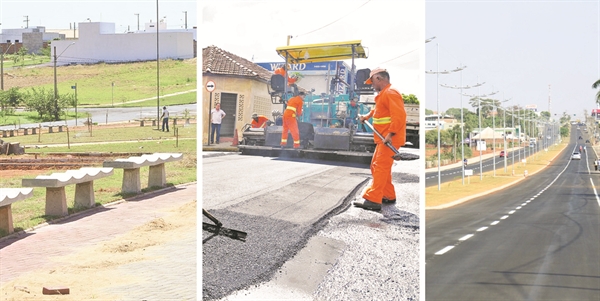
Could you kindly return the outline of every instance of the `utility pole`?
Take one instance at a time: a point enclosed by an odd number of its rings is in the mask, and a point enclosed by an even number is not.
[[[550,118],[552,117],[551,112],[551,92],[550,94],[551,85],[549,85],[549,89],[548,102],[548,111],[550,114]]]
[[[184,18],[185,22],[185,24],[184,22],[185,25],[185,29],[187,29],[187,11],[183,11],[183,12],[185,15],[185,20]]]
[[[28,24],[29,20],[28,16],[22,16],[26,19],[22,22],[26,22],[26,27],[24,28],[28,28]]]
[[[137,14],[133,14],[137,16],[137,31],[141,30],[139,28],[139,13],[135,13]]]

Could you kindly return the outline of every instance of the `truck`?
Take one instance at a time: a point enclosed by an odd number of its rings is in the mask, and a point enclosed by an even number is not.
[[[282,105],[282,110],[272,112],[275,124],[262,129],[253,129],[248,125],[242,129],[242,139],[238,146],[242,154],[269,156],[287,156],[365,162],[370,162],[376,145],[371,130],[361,125],[351,113],[365,115],[375,106],[372,86],[364,84],[370,73],[369,69],[355,70],[354,59],[367,57],[361,41],[354,41],[279,47],[277,53],[286,60],[285,67],[290,63],[294,64],[352,59],[352,66],[349,83],[344,81],[339,71],[331,82],[331,88],[328,94],[313,95],[309,90],[303,104],[303,112],[298,121],[301,149],[291,149],[292,137],[288,138],[288,147],[281,149],[280,144],[282,132],[281,117],[288,99],[299,93],[297,86],[288,86],[286,77],[274,73],[268,85],[272,103]],[[405,104],[407,115],[407,146],[419,148],[419,104]],[[340,83],[347,85],[349,94],[336,94],[334,87]],[[350,99],[357,99],[355,110],[350,110]]]

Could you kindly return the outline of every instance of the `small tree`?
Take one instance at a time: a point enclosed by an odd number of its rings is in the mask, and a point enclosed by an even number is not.
[[[417,97],[413,94],[405,95],[407,94],[402,94],[402,98],[403,98],[405,104],[419,104],[419,101]]]
[[[19,60],[21,61],[21,65],[22,67],[24,66],[25,56],[28,52],[28,49],[25,47],[21,47],[17,52],[17,60]],[[15,63],[17,63],[16,61]]]

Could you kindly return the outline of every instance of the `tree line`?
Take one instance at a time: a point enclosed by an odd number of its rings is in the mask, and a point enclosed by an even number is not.
[[[75,98],[73,93],[65,94],[58,94],[56,101],[53,89],[48,89],[36,87],[30,88],[26,90],[18,87],[13,87],[4,91],[0,91],[0,116],[13,115],[17,107],[23,107],[26,111],[37,112],[40,121],[59,121],[66,108],[75,106]]]

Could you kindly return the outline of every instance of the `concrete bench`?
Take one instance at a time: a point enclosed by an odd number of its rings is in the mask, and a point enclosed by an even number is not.
[[[3,138],[10,137],[14,137],[15,135],[15,130],[13,129],[9,129],[11,130],[2,130],[2,136]]]
[[[65,191],[65,186],[72,184],[76,184],[75,193],[75,198],[74,203],[75,207],[82,207],[89,208],[95,206],[95,199],[93,185],[93,181],[113,174],[113,168],[82,168],[78,170],[69,170],[63,173],[54,173],[50,175],[40,175],[33,179],[22,179],[22,186],[27,187],[46,187],[46,200],[45,215],[63,216],[68,214],[68,210]]]
[[[140,167],[149,166],[148,187],[156,186],[161,187],[165,186],[166,180],[165,163],[182,160],[183,156],[183,153],[156,153],[135,157],[130,157],[126,159],[117,159],[113,161],[104,161],[102,166],[123,169],[123,174],[122,193],[139,193],[141,190]]]
[[[33,188],[0,188],[0,229],[7,231],[8,235],[14,232],[14,230],[11,207],[12,203],[31,197],[33,194]]]
[[[50,125],[46,126],[48,127],[48,133],[54,133],[54,128],[56,127],[58,128],[58,132],[63,132],[63,125]]]
[[[36,133],[37,135],[37,127],[24,127],[22,128],[23,130],[23,135],[29,135],[29,131],[31,130],[31,134],[35,135]]]

